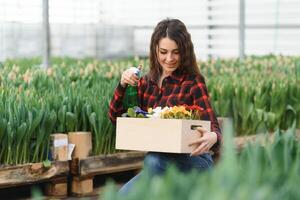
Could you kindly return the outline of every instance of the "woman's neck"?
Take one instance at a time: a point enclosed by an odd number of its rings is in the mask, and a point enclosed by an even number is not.
[[[161,88],[163,79],[168,76],[172,74],[172,72],[167,72],[169,73],[163,72],[159,80],[158,84],[159,88]]]
[[[161,76],[161,80],[168,76],[172,74],[172,72],[163,72]]]

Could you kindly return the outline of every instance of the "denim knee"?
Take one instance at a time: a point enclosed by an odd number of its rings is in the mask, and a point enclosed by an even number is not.
[[[160,175],[164,173],[166,169],[166,162],[161,154],[157,153],[151,153],[153,152],[146,154],[144,161],[144,166],[145,170],[151,174],[152,175]]]

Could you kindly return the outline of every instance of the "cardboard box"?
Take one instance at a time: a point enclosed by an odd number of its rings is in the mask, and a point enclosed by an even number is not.
[[[91,154],[92,148],[92,139],[91,132],[69,132],[68,135],[69,143],[71,144],[75,144],[74,152],[72,154],[72,158],[77,158],[81,159],[86,158]]]
[[[140,118],[117,118],[116,135],[116,149],[132,150],[149,151],[161,152],[180,153],[191,153],[195,147],[191,146],[192,147],[187,146],[201,136],[198,131],[193,129],[194,127],[201,126],[206,129],[210,131],[210,121],[194,120],[168,119]]]
[[[51,145],[51,150],[52,160],[59,161],[64,161],[68,160],[68,136],[67,134],[58,133],[50,135]]]

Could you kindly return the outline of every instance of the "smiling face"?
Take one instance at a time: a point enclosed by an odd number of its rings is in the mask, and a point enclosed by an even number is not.
[[[162,68],[162,74],[163,76],[167,76],[169,75],[179,67],[180,61],[180,56],[178,47],[175,41],[168,38],[169,37],[163,37],[159,42],[157,48],[157,55],[158,61],[160,65]]]

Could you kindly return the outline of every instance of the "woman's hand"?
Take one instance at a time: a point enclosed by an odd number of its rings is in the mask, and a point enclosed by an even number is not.
[[[197,156],[206,153],[208,153],[210,149],[217,141],[217,134],[214,132],[210,132],[203,128],[200,127],[196,129],[199,131],[199,132],[201,136],[195,141],[189,144],[189,146],[195,146],[195,149],[191,152],[190,156]]]
[[[122,73],[120,84],[121,82],[122,87],[126,87],[126,85],[130,84],[128,85],[136,86],[139,80],[139,78],[131,68],[130,68],[126,70]],[[142,66],[140,65],[139,64],[138,69],[141,70]]]

